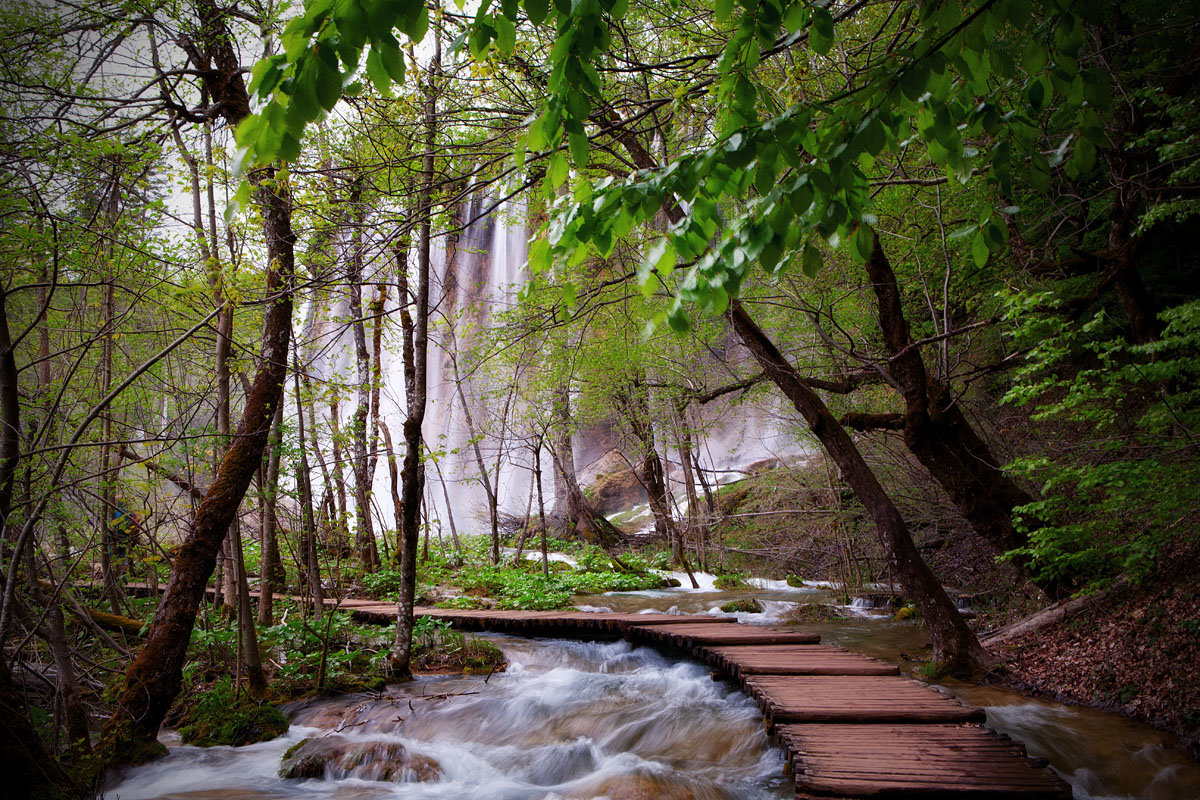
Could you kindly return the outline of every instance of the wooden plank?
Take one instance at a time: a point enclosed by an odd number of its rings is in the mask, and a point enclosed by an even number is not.
[[[779,726],[776,733],[791,753],[798,797],[882,798],[924,796],[966,798],[1027,798],[1031,800],[1063,800],[1071,796],[1070,788],[1041,761],[1027,758],[1022,747],[981,727],[972,725],[889,725],[795,724]]]
[[[866,656],[848,652],[841,648],[828,645],[766,645],[762,646],[723,646],[698,648],[696,655],[711,665],[738,678],[749,675],[762,674],[785,675],[898,675],[900,670],[895,666]]]
[[[896,676],[788,676],[750,675],[744,681],[746,689],[760,704],[772,725],[790,722],[846,722],[869,723],[892,722],[951,722],[980,721],[985,717],[982,709],[966,706],[953,697],[912,680]]]
[[[697,646],[720,645],[816,644],[821,638],[816,634],[739,624],[715,626],[688,622],[675,624],[662,624],[650,626],[634,625],[629,627],[627,634],[632,641],[646,641],[690,649]]]

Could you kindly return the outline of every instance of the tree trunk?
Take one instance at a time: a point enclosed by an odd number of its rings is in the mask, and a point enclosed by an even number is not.
[[[648,503],[655,521],[655,529],[658,537],[669,544],[678,557],[677,534],[667,499],[666,483],[662,460],[657,452],[653,426],[650,416],[649,402],[641,381],[636,377],[625,387],[615,393],[614,398],[617,408],[628,424],[640,449],[641,460],[639,466],[638,477],[647,493]]]
[[[579,485],[572,471],[563,466],[563,458],[557,450],[552,449],[551,452],[558,474],[562,478],[563,491],[567,494],[566,503],[570,519],[576,520],[574,533],[587,542],[595,544],[608,551],[620,541],[622,533],[605,518],[597,513],[590,504]]]
[[[576,495],[570,490],[570,486],[577,483],[572,441],[572,425],[569,386],[565,385],[555,389],[552,398],[553,434],[551,449],[555,468],[553,472],[555,495],[555,504],[553,515],[557,520],[566,519],[572,532],[579,527],[581,510],[571,502]]]
[[[244,555],[240,521],[235,515],[230,530],[230,537],[233,544],[233,562],[236,572],[236,582],[238,593],[237,611],[241,648],[241,656],[245,671],[250,697],[256,701],[260,701],[265,697],[267,690],[267,683],[259,649],[253,611],[251,606],[247,574]],[[282,405],[282,395],[278,401]]]
[[[45,798],[74,794],[78,791],[59,767],[57,760],[48,752],[30,721],[19,693],[12,681],[8,652],[0,639],[0,773],[4,775],[5,787],[14,797]],[[9,519],[16,474],[20,458],[18,373],[11,343],[6,293],[0,287],[0,539],[9,558],[18,559],[21,554],[9,546],[19,540]],[[0,574],[0,588],[8,589],[5,578]]]
[[[353,251],[349,260],[350,268],[349,283],[351,326],[355,349],[357,403],[352,420],[353,471],[355,479],[356,526],[355,547],[360,562],[367,571],[378,570],[378,552],[375,540],[370,509],[371,483],[368,453],[368,425],[372,387],[371,359],[367,346],[362,297],[362,261],[361,232],[364,221],[361,210],[353,234]],[[351,205],[360,205],[361,185],[357,180],[351,194]]]
[[[540,538],[543,576],[549,578],[546,523],[542,481],[541,454],[543,439],[539,437],[534,453],[535,462],[534,467],[538,502],[539,518],[541,529]]]
[[[749,315],[738,300],[733,299],[725,315],[741,340],[771,379],[789,399],[821,443],[874,522],[893,572],[919,609],[929,630],[936,663],[958,674],[976,673],[989,664],[991,660],[916,549],[904,520],[863,459],[850,437],[825,405]]]
[[[440,462],[435,459],[434,464],[442,490],[443,496],[447,511],[447,519],[450,530],[452,543],[457,555],[461,556],[462,548],[458,536],[451,502],[447,484],[440,466]]]
[[[0,286],[0,543],[7,545],[10,539],[15,540],[16,526],[9,523],[9,517],[20,458],[20,409],[19,376],[12,346],[8,318],[8,299],[4,289]],[[9,556],[16,559],[16,553]]]
[[[127,670],[116,710],[103,726],[100,745],[102,764],[141,760],[154,751],[159,727],[181,686],[183,666],[197,611],[213,569],[218,550],[260,462],[285,379],[291,325],[295,238],[291,228],[291,204],[284,188],[272,180],[273,174],[256,173],[257,198],[261,206],[268,260],[263,332],[259,366],[236,434],[176,556],[170,579],[144,645]],[[249,113],[249,98],[222,11],[210,0],[197,0],[202,40],[216,67],[199,62],[213,100],[232,127]]]
[[[281,397],[272,422],[267,463],[262,490],[261,543],[261,573],[258,622],[266,627],[273,622],[273,598],[275,590],[282,590],[286,584],[286,575],[284,571],[278,541],[278,519],[277,514],[282,420],[284,403]]]
[[[393,504],[394,518],[398,527],[403,515],[403,503],[399,490],[399,473],[395,456],[390,430],[384,422],[380,419],[379,426],[383,438],[389,472],[389,478],[390,492]],[[399,531],[396,532],[399,540]],[[399,546],[396,553],[399,554]]]
[[[25,798],[29,800],[55,800],[80,794],[80,788],[73,785],[56,760],[46,750],[41,739],[30,723],[19,692],[13,683],[11,671],[5,658],[0,658],[0,772],[4,777],[4,791],[14,798]]]
[[[480,441],[463,387],[463,382],[458,373],[457,357],[453,357],[455,387],[460,401],[463,407],[464,419],[467,425],[469,441],[479,469],[480,477],[488,502],[491,539],[491,559],[493,564],[499,564],[498,501],[489,472],[480,447]]]
[[[323,613],[324,600],[316,548],[316,525],[306,439],[300,376],[301,369],[297,358],[294,367],[294,387],[297,409],[299,456],[296,479],[300,500],[301,517],[300,560],[304,581],[313,604],[314,614],[319,619]]]
[[[332,473],[334,492],[335,509],[331,519],[336,540],[336,547],[339,553],[345,546],[348,538],[348,509],[341,443],[340,412],[338,401],[335,396],[330,402],[330,416],[333,468]]]
[[[117,502],[115,487],[116,479],[113,473],[119,469],[113,464],[112,431],[112,413],[106,411],[102,423],[100,454],[100,474],[99,511],[97,521],[102,543],[101,568],[104,592],[115,614],[124,613],[120,588],[117,583],[116,571],[123,565],[113,565],[113,546],[109,522],[113,517]],[[103,309],[103,333],[102,358],[99,394],[104,397],[111,390],[115,347],[112,330],[115,313],[115,302],[113,281],[110,275],[105,282],[102,305]],[[109,211],[110,219],[115,216],[115,211]]]
[[[403,427],[406,448],[402,472],[402,509],[399,557],[401,574],[396,634],[390,662],[391,673],[400,678],[410,678],[416,586],[416,563],[420,524],[420,504],[424,491],[425,476],[421,450],[423,422],[426,410],[430,258],[430,233],[435,162],[438,81],[441,69],[441,19],[434,23],[434,51],[425,87],[425,135],[418,217],[421,221],[417,251],[417,284],[412,315],[407,314],[408,302],[407,254],[398,259],[399,301],[402,307],[403,351],[407,412]]]
[[[903,434],[906,445],[945,490],[956,506],[976,531],[1002,552],[1024,546],[1027,540],[1012,524],[1013,507],[1032,502],[1030,496],[1005,475],[986,443],[968,422],[947,385],[927,373],[920,351],[913,342],[903,311],[896,276],[877,238],[866,268],[877,300],[881,333],[890,357],[887,370],[900,387],[906,408],[903,420]],[[1028,571],[1027,559],[1017,565]]]

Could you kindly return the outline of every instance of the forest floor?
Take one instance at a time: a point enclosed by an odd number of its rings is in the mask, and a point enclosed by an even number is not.
[[[1183,748],[1200,761],[1200,622],[1200,588],[1195,579],[1198,549],[1194,544],[1189,547],[1177,547],[1162,558],[1163,572],[1142,586],[1123,586],[1060,622],[1007,643],[998,651],[1010,663],[1007,681],[1021,689],[1067,702],[1114,710],[1180,736]]]

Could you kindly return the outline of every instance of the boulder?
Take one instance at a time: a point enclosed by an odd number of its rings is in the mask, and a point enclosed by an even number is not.
[[[283,758],[279,772],[280,777],[287,779],[328,778],[335,779],[352,778],[390,782],[422,782],[439,780],[443,773],[441,765],[429,756],[410,752],[403,744],[391,739],[368,739],[331,734],[327,736],[306,739],[289,749]]]
[[[680,781],[664,777],[634,774],[606,778],[588,786],[585,791],[573,793],[569,797],[591,800],[591,798],[602,797],[608,800],[708,800],[709,794],[699,794],[692,788]]]

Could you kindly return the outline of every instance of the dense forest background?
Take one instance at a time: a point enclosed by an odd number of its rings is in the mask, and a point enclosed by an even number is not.
[[[3,12],[0,342],[0,743],[8,773],[30,792],[81,794],[108,765],[147,757],[176,699],[234,673],[228,692],[250,704],[347,676],[399,679],[411,673],[416,602],[553,609],[586,591],[658,585],[652,566],[714,572],[895,584],[931,635],[932,669],[979,675],[1006,669],[1020,681],[1128,710],[1196,737],[1194,673],[1200,598],[1190,583],[1200,505],[1200,297],[1197,280],[1197,17],[1195,3],[947,2],[634,2],[511,0],[460,7],[403,0],[196,2],[9,3]],[[323,604],[356,594],[397,599],[395,639],[337,652],[354,632]],[[1037,640],[978,635],[1065,600],[1075,629],[1037,627]],[[579,548],[591,569],[557,576],[546,558],[521,567],[525,549]],[[734,464],[730,430],[771,428],[775,448]],[[989,613],[969,625],[942,586],[974,593]],[[1112,653],[1136,653],[1137,669],[1117,674]]]

